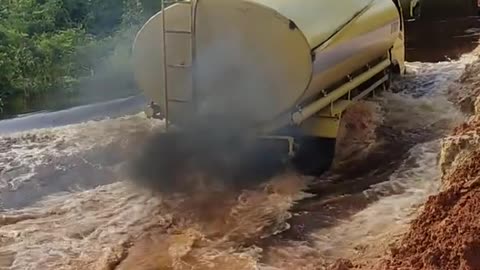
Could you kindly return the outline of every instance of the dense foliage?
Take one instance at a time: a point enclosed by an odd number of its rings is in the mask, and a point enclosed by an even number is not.
[[[0,0],[0,99],[21,95],[27,99],[46,93],[58,92],[69,93],[81,91],[87,85],[102,76],[110,78],[115,75],[129,72],[129,56],[131,43],[136,32],[144,21],[159,9],[160,1],[154,0]],[[124,80],[128,80],[128,76],[119,76]]]

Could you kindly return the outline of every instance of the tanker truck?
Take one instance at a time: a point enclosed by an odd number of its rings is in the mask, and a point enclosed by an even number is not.
[[[133,48],[134,69],[137,83],[151,103],[150,115],[157,115],[165,120],[167,134],[171,129],[182,130],[195,118],[231,115],[240,116],[252,134],[262,140],[279,142],[285,146],[285,152],[291,160],[309,160],[303,169],[308,174],[315,174],[330,166],[331,158],[314,158],[312,154],[328,156],[333,153],[342,115],[350,105],[372,95],[378,90],[387,88],[392,75],[404,73],[404,27],[400,0],[204,0],[166,1],[162,2],[162,10],[147,21],[137,35]]]

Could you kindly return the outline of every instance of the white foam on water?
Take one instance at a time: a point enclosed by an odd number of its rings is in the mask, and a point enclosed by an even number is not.
[[[336,226],[314,232],[312,235],[315,240],[315,247],[325,258],[355,258],[359,249],[373,249],[371,253],[378,254],[378,250],[386,250],[393,235],[401,233],[412,219],[417,210],[429,196],[436,193],[439,187],[440,173],[437,164],[439,141],[434,141],[418,145],[411,149],[409,155],[415,162],[406,161],[390,178],[388,182],[377,185],[365,193],[366,198],[373,195],[379,197],[383,193],[388,195],[381,198],[347,220],[342,221]],[[390,190],[383,192],[383,189],[389,189],[396,185],[404,191],[400,194],[392,195]],[[362,256],[366,255],[362,252]]]
[[[394,173],[384,182],[374,185],[363,193],[364,198],[375,200],[364,209],[344,220],[339,220],[337,225],[317,230],[308,236],[314,243],[292,241],[270,248],[265,255],[269,265],[264,269],[299,269],[303,270],[324,269],[339,258],[348,258],[367,265],[387,252],[393,241],[398,239],[408,228],[409,222],[413,220],[429,196],[439,192],[441,175],[438,160],[440,149],[440,138],[418,143],[409,150],[408,156]],[[447,94],[450,88],[455,86],[456,81],[461,75],[467,65],[477,58],[468,54],[457,61],[433,63],[407,63],[408,72],[403,79],[395,81],[393,85],[394,92],[384,92],[375,100],[382,105],[384,113],[382,120],[384,125],[396,130],[399,136],[409,136],[428,130],[444,135],[465,118],[448,99]]]
[[[0,261],[3,267],[9,266],[9,269],[88,269],[87,266],[98,264],[98,269],[105,269],[108,262],[118,256],[119,249],[128,244],[132,237],[138,236],[151,227],[169,226],[172,222],[171,217],[168,213],[164,213],[160,207],[162,199],[143,194],[123,183],[118,183],[79,193],[52,197],[35,207],[14,212],[1,216],[0,236],[3,244],[0,248],[0,256],[6,260]]]
[[[76,155],[80,156],[89,150],[100,149],[113,144],[122,145],[127,140],[133,140],[132,136],[136,136],[139,132],[147,133],[162,127],[162,122],[149,120],[142,114],[137,115],[129,116],[113,119],[108,119],[100,121],[91,121],[83,123],[48,129],[41,129],[0,136],[0,189],[16,190],[23,182],[30,181],[36,174],[35,169],[40,166],[50,164],[56,159],[60,159]],[[57,167],[58,170],[67,170],[68,168]],[[141,136],[137,139],[141,140]]]
[[[30,208],[5,212],[0,219],[0,268],[20,270],[39,269],[112,269],[119,264],[119,269],[148,269],[147,265],[172,269],[316,269],[327,264],[330,258],[363,256],[367,258],[379,253],[378,248],[385,248],[392,235],[401,233],[426,198],[438,190],[439,169],[436,162],[439,145],[438,140],[418,144],[410,150],[409,157],[385,183],[373,186],[371,190],[380,199],[336,226],[315,231],[310,236],[314,240],[314,245],[303,243],[274,247],[265,254],[253,244],[253,240],[267,238],[288,228],[286,222],[290,217],[289,211],[296,202],[309,196],[303,192],[306,186],[305,180],[291,175],[281,177],[256,190],[243,191],[239,194],[205,195],[199,201],[192,197],[172,196],[167,198],[146,193],[123,182],[103,186],[92,190],[55,195]],[[163,124],[138,115],[49,129],[32,131],[0,137],[1,143],[7,146],[0,153],[0,166],[5,168],[0,173],[0,188],[13,190],[26,181],[32,181],[36,167],[58,158],[80,155],[86,151],[112,145],[130,144],[134,146],[142,136],[160,128]],[[400,91],[394,94],[386,93],[380,99],[386,111],[385,122],[399,130],[409,130],[444,122],[450,124],[462,117],[446,99],[445,92],[472,59],[465,57],[459,61],[430,64],[408,63],[410,72],[403,81],[396,82],[394,87]],[[386,185],[399,186],[404,192],[394,195],[382,191]],[[212,220],[203,220],[197,216],[203,211],[216,213]],[[262,255],[270,259],[261,264]],[[137,239],[144,239],[144,245],[138,243]],[[132,253],[125,261],[127,251]],[[155,232],[148,237],[144,234]]]
[[[387,252],[392,240],[399,236],[407,229],[410,222],[430,195],[436,194],[439,190],[441,174],[438,162],[441,140],[435,139],[414,146],[400,167],[391,175],[387,181],[373,186],[363,193],[365,197],[375,197],[376,201],[363,210],[345,220],[340,221],[338,225],[331,228],[320,229],[312,234],[317,252],[325,258],[335,259],[342,258],[355,258],[359,261],[372,259],[380,254]],[[456,81],[460,76],[468,63],[472,62],[476,57],[464,56],[460,61],[433,63],[408,63],[409,73],[404,80],[397,81],[394,86],[396,93],[385,93],[379,98],[385,111],[385,124],[398,131],[420,130],[429,128],[444,135],[453,127],[462,121],[464,117],[452,103],[448,101],[447,94],[450,87],[454,87]]]

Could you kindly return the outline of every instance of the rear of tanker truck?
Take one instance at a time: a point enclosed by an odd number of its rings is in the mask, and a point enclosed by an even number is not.
[[[346,0],[342,1],[322,0],[194,0],[173,2],[151,18],[138,33],[133,50],[136,80],[155,109],[155,113],[166,120],[167,129],[182,130],[195,123],[208,122],[216,129],[222,130],[222,125],[236,123],[241,126],[245,134],[266,140],[282,142],[289,157],[309,160],[306,172],[319,172],[329,166],[343,113],[352,104],[373,94],[376,90],[387,87],[393,73],[402,73],[404,69],[404,43],[403,24],[400,1],[384,0]],[[317,158],[313,153],[324,157]]]

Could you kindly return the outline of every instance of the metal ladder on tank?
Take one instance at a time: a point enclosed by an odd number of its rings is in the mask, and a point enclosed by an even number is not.
[[[168,132],[169,126],[169,103],[175,102],[179,103],[191,102],[195,105],[194,90],[194,84],[193,65],[196,53],[195,48],[196,41],[195,38],[195,21],[197,0],[160,0],[161,2],[162,38],[163,42],[162,46],[163,52],[163,64],[164,88],[165,94],[164,98],[165,110],[165,127]],[[168,77],[168,71],[172,69],[190,69],[191,82],[192,100],[188,101],[171,99],[169,94]],[[169,34],[173,34],[188,35],[190,38],[190,64],[178,63],[169,63],[168,56],[167,40]],[[167,26],[165,9],[169,6],[174,4],[188,5],[190,8],[190,29],[186,30],[178,29],[171,29]]]

